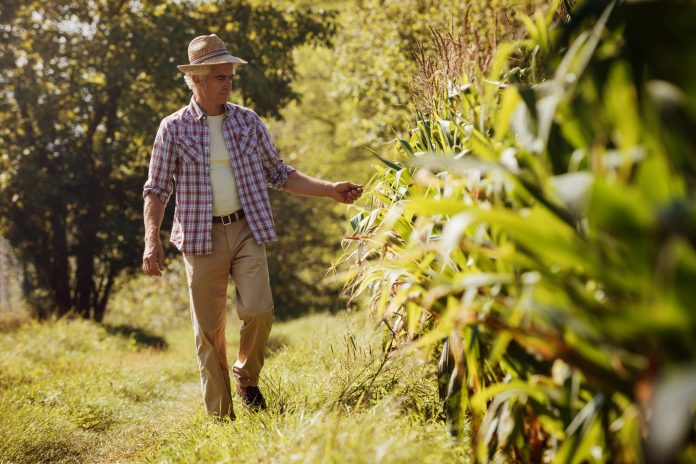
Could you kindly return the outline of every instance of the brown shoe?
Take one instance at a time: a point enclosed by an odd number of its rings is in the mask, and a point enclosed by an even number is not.
[[[266,409],[267,407],[265,400],[258,387],[255,386],[243,387],[237,384],[236,389],[237,393],[242,399],[244,406],[248,409],[252,411],[257,411]]]

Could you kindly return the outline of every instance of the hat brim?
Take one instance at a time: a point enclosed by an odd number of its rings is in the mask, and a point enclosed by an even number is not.
[[[220,56],[213,57],[207,60],[202,63],[195,64],[181,65],[177,65],[177,68],[182,72],[186,72],[197,69],[203,68],[207,66],[218,64],[229,63],[235,64],[236,69],[236,65],[247,64],[247,61],[237,57],[230,55],[222,55]]]

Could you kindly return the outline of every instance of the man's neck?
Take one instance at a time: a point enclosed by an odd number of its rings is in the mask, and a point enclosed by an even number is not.
[[[199,97],[198,96],[194,96],[196,102],[206,115],[211,116],[215,116],[220,115],[224,113],[224,105],[219,104],[211,102],[207,102]]]

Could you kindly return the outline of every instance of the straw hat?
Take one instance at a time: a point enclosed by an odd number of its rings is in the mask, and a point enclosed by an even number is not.
[[[236,65],[248,63],[240,58],[234,56],[227,50],[224,42],[215,34],[204,36],[200,36],[193,39],[190,43],[188,49],[189,65],[178,65],[177,67],[180,71],[185,73],[194,69],[214,64],[225,63],[232,63]]]

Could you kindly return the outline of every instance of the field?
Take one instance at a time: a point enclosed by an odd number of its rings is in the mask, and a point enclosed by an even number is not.
[[[152,280],[141,294],[142,308],[126,307],[127,295],[119,292],[113,315],[103,325],[77,319],[40,323],[28,322],[0,333],[0,347],[4,355],[0,364],[0,462],[372,462],[463,462],[467,449],[449,436],[444,422],[438,419],[437,388],[432,366],[415,353],[395,354],[383,363],[380,332],[366,313],[317,314],[275,324],[269,341],[267,363],[262,374],[261,388],[268,398],[269,410],[258,414],[246,412],[237,397],[234,403],[237,421],[220,423],[207,419],[201,398],[192,331],[186,316],[185,301],[168,302],[182,311],[168,326],[156,324],[156,307],[148,304],[170,291],[165,281],[157,285]],[[236,352],[239,320],[230,313],[228,332],[229,352]],[[141,326],[126,326],[123,321],[140,308]],[[173,284],[184,277],[173,272],[167,277]],[[139,284],[148,285],[144,279],[135,279]]]

